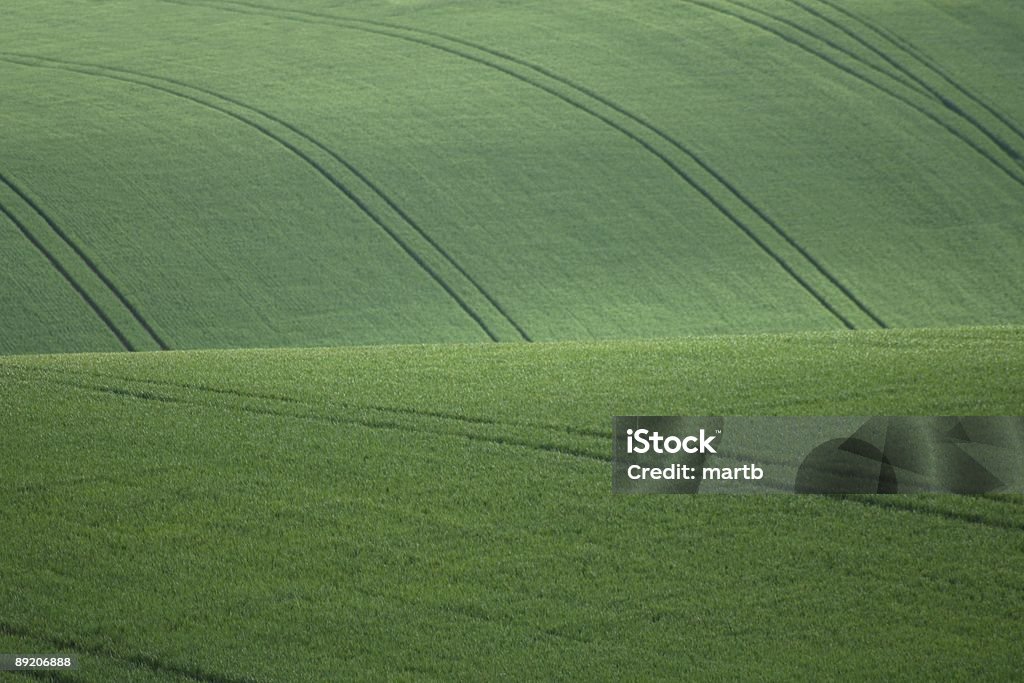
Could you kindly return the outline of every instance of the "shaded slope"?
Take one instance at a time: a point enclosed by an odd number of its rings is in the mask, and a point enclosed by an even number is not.
[[[1021,320],[1024,189],[993,164],[1018,171],[996,140],[1010,143],[1020,103],[991,90],[1002,69],[953,47],[931,61],[969,67],[952,80],[868,27],[821,3],[787,2],[761,8],[733,0],[663,3],[473,4],[453,27],[447,2],[388,9],[360,3],[270,2],[208,0],[47,6],[15,0],[10,6],[10,95],[3,145],[9,173],[21,179],[170,346],[243,346],[389,342],[662,337],[706,333],[1014,322]],[[918,41],[955,23],[926,3],[914,3],[924,29],[899,40]],[[1013,13],[992,10],[977,14],[974,36]],[[887,31],[870,2],[861,11]]]
[[[92,351],[124,349],[116,336],[65,276],[54,264],[51,252],[37,241],[33,232],[19,219],[13,220],[7,208],[0,204],[0,309],[0,319],[8,321],[0,338],[0,353],[24,353],[57,352],[68,349],[78,349]]]
[[[215,346],[326,340],[336,337],[378,339],[389,335],[414,339],[426,334],[478,340],[483,334],[463,312],[377,229],[347,196],[339,194],[302,159],[290,165],[287,147],[275,155],[261,146],[259,130],[247,130],[218,110],[207,113],[193,103],[178,104],[168,94],[136,88],[125,98],[127,84],[90,79],[84,74],[8,65],[14,101],[33,107],[33,97],[17,88],[41,81],[62,83],[77,105],[45,117],[16,119],[8,129],[22,150],[10,163],[32,181],[42,202],[107,271],[115,275],[176,346]],[[47,156],[59,138],[62,156]],[[193,138],[182,138],[181,125],[188,124]],[[54,126],[67,132],[56,139],[50,131]],[[206,135],[217,136],[217,144],[206,144]],[[119,144],[108,144],[116,132]]]
[[[476,7],[460,14],[458,37],[532,61],[620,102],[676,137],[693,143],[697,151],[801,243],[892,324],[1019,319],[1021,309],[1002,287],[1007,277],[1020,287],[1020,272],[1010,262],[1021,254],[1022,188],[943,126],[998,156],[999,148],[933,97],[907,96],[921,112],[853,74],[878,75],[848,55],[836,54],[835,65],[761,28],[722,13],[682,3],[623,7],[616,3],[589,3],[586,8],[575,5]],[[999,108],[1007,117],[1019,116],[1021,103],[987,86],[1006,63],[967,56],[960,37],[957,50],[935,52],[952,66],[970,62],[986,96],[1004,98]],[[392,11],[384,20],[442,33],[453,33],[442,4],[421,3],[414,9]],[[905,21],[917,16],[917,32],[937,36],[962,27],[924,2],[898,10]],[[983,42],[994,13],[1005,24],[1015,21],[1007,3],[996,3],[1003,10],[977,12],[971,39]],[[337,7],[318,2],[275,4],[322,14],[340,13]],[[381,17],[365,5],[346,3],[345,14],[375,20]],[[876,54],[858,56],[892,70]],[[904,85],[881,83],[903,98]],[[940,80],[945,93],[958,100],[957,90]],[[1005,156],[998,162],[1012,171],[1014,162]],[[972,12],[962,12],[959,21],[970,24]],[[729,3],[704,3],[727,10]],[[989,117],[986,127],[1000,125]],[[781,4],[768,8],[780,14]],[[999,138],[1011,135],[1001,127]]]

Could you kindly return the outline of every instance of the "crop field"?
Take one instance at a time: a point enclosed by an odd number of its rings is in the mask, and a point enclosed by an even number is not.
[[[1020,497],[610,496],[608,415],[638,407],[653,413],[794,413],[888,411],[1019,414],[1024,407],[1024,386],[997,386],[994,377],[1024,373],[1021,328],[706,337],[679,341],[485,345],[11,357],[0,360],[0,442],[8,456],[3,467],[3,528],[11,530],[0,582],[0,650],[67,649],[84,658],[83,680],[101,671],[110,678],[219,680],[547,678],[875,678],[874,672],[929,678],[1013,677],[1019,672],[1024,510]]]
[[[269,5],[217,0],[47,3],[5,2],[5,37],[0,56],[4,95],[0,202],[5,207],[6,317],[22,323],[0,341],[7,352],[445,342],[644,338],[692,334],[1022,322],[1021,236],[1024,225],[1023,96],[1011,65],[1020,57],[1012,3],[978,3],[976,27],[923,3],[872,19],[822,3],[646,2],[624,11],[617,3],[471,3],[456,9],[448,3],[284,3]],[[931,27],[908,48],[900,20]]]
[[[44,680],[192,680],[197,681],[549,679],[1015,678],[1024,664],[1024,500],[1019,496],[613,496],[609,490],[612,415],[1024,415],[1024,6],[1013,0],[567,0],[563,2],[400,0],[3,0],[0,4],[0,492],[0,653],[66,651],[82,657],[80,671],[34,674]]]

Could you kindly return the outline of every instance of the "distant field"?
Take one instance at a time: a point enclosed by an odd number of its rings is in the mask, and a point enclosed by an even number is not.
[[[1024,509],[1020,497],[613,497],[610,493],[610,416],[616,412],[762,414],[1021,414],[1024,387],[996,379],[1024,373],[1021,328],[717,337],[681,341],[408,347],[0,358],[0,485],[4,499],[0,518],[10,552],[0,566],[0,651],[68,649],[82,656],[82,670],[66,680],[274,680],[527,678],[865,678],[883,670],[896,677],[1008,679],[1019,671]]]
[[[1013,2],[863,2],[698,0],[661,3],[240,2],[233,0],[38,2],[7,1],[0,69],[5,105],[0,115],[0,237],[4,267],[0,311],[13,330],[0,337],[0,352],[578,339],[643,338],[694,334],[1024,322],[1024,165],[1024,96],[1015,73],[1024,18]]]

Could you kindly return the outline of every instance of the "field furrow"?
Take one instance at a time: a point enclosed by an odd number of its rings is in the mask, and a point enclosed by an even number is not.
[[[878,48],[873,46],[853,30],[851,25],[827,18],[819,11],[815,11],[815,16],[819,16],[830,23],[839,27],[871,50],[888,61],[896,58],[892,54],[885,51],[889,48],[894,48],[905,55],[949,86],[962,96],[989,114],[1005,128],[1008,136],[1017,138],[1017,144],[1024,144],[1024,128],[1005,112],[989,103],[953,77],[936,62],[924,54],[909,41],[848,9],[829,0],[817,0],[820,4],[832,10],[837,14],[866,29],[887,44],[887,48]],[[949,101],[948,95],[937,92],[939,86],[933,86],[929,89],[948,106],[956,106]],[[912,75],[910,70],[905,67],[896,66],[923,86],[927,87],[919,77]],[[1011,153],[1018,161],[1022,160],[1020,155],[1014,148]],[[811,12],[809,6],[800,4]]]
[[[1024,587],[1018,570],[1024,526],[1019,497],[921,496],[609,496],[610,463],[552,429],[525,426],[536,415],[585,429],[634,395],[685,411],[696,403],[740,412],[757,398],[728,391],[715,406],[701,398],[701,386],[755,386],[774,394],[792,382],[788,367],[765,362],[782,345],[809,374],[804,393],[822,411],[850,372],[872,386],[869,368],[897,365],[919,382],[896,397],[886,386],[849,408],[881,411],[895,399],[914,412],[931,406],[926,385],[941,395],[945,411],[1015,412],[1022,406],[1019,386],[993,392],[986,375],[1020,371],[1019,329],[962,332],[888,331],[634,343],[495,345],[42,356],[0,359],[0,448],[10,455],[1,474],[9,525],[18,520],[20,551],[0,568],[0,597],[8,605],[0,635],[4,647],[71,650],[83,665],[69,680],[93,680],[98,672],[198,680],[281,680],[343,672],[355,678],[460,677],[487,667],[541,673],[565,661],[567,648],[582,665],[565,675],[586,678],[641,661],[641,674],[755,674],[768,662],[779,673],[817,671],[809,645],[806,663],[772,660],[781,628],[803,643],[825,629],[856,633],[884,628],[887,642],[837,647],[828,666],[853,672],[891,657],[890,639],[905,641],[914,667],[1009,672],[1014,664],[1013,609]],[[680,658],[664,652],[681,628],[701,635],[706,645],[726,639],[756,652],[721,666],[714,657]],[[387,386],[406,386],[394,396],[409,413],[360,407]],[[548,380],[571,374],[580,405],[545,391]],[[490,403],[505,409],[490,422],[450,419],[459,413],[491,419]],[[608,645],[625,633],[633,634],[624,651]],[[422,648],[424,632],[447,646]],[[419,410],[424,401],[444,418]]]
[[[0,201],[17,202],[36,225],[35,230],[0,202],[0,210],[89,307],[117,341],[121,348],[128,351],[160,349],[167,350],[167,346],[138,309],[68,234],[13,180],[0,173]]]
[[[493,341],[499,340],[490,327],[459,293],[397,232],[383,221],[381,217],[346,185],[308,154],[264,125],[221,106],[214,104],[172,88],[178,86],[198,90],[182,83],[154,77],[123,69],[113,69],[90,64],[81,64],[27,55],[15,55],[4,53],[9,61],[20,60],[15,63],[67,70],[78,73],[143,85],[228,115],[281,145],[301,159],[329,182],[348,199],[354,203],[408,255],[418,266],[424,270],[483,331]],[[335,154],[293,127],[288,127],[326,152],[352,172],[359,173]],[[377,192],[397,212],[401,212],[386,196]],[[266,114],[241,105],[246,109],[266,119]],[[449,261],[468,279],[473,282],[449,256]],[[208,91],[201,91],[220,99],[226,99]],[[167,346],[160,341],[161,348],[167,350]],[[281,120],[269,119],[275,123],[281,124]],[[237,101],[230,102],[239,105]]]
[[[1015,183],[1024,189],[1024,179],[1016,165],[1008,165],[999,159],[984,144],[977,142],[939,115],[930,111],[920,104],[887,85],[883,84],[821,51],[769,24],[757,19],[751,18],[750,14],[763,16],[774,22],[792,26],[792,22],[782,19],[760,9],[728,0],[730,5],[743,9],[744,13],[699,0],[679,0],[742,22],[776,36],[785,42],[845,73],[869,85],[883,94],[894,99],[929,120],[977,154]],[[1020,158],[1007,147],[999,147],[1003,142],[994,136],[988,141],[1014,160]],[[963,115],[959,110],[949,110],[958,115]]]
[[[814,28],[807,25],[806,16],[796,21],[779,14],[764,10],[736,0],[726,0],[730,5],[753,12],[784,25],[825,45],[832,50],[875,72],[933,101],[960,119],[968,128],[973,129],[1013,161],[1021,161],[1021,154],[979,119],[956,104],[948,96],[943,94],[888,55],[839,22],[833,20],[808,5],[797,0],[786,0],[789,4],[803,11],[812,21],[817,20],[823,23],[824,27]],[[829,38],[828,31],[839,31],[839,38],[846,37],[854,42],[855,49],[846,48]],[[872,61],[871,56],[882,59],[885,66],[878,66]],[[869,54],[865,56],[855,50],[867,48]]]
[[[350,30],[359,30],[419,44],[481,65],[512,77],[553,96],[624,135],[668,167],[670,171],[707,201],[847,329],[855,329],[858,325],[886,327],[884,322],[776,222],[769,217],[729,181],[684,145],[635,114],[595,92],[527,61],[461,38],[389,23],[350,19],[328,14],[293,10],[279,11],[272,7],[244,2],[194,2],[190,0],[160,0],[172,4],[215,7],[224,10],[278,17],[286,20],[329,25]],[[658,148],[664,143],[671,145],[672,151],[667,153]],[[683,155],[681,164],[674,157],[677,152]],[[870,320],[861,323],[865,315]]]
[[[1024,495],[1016,452],[1024,443],[1024,170],[1024,13],[1018,0],[562,0],[554,2],[415,0],[1,0],[0,86],[0,664],[31,680],[244,683],[287,681],[634,680],[1017,680],[1021,670],[1020,605],[1024,604]],[[25,653],[77,656],[77,670],[41,670]]]

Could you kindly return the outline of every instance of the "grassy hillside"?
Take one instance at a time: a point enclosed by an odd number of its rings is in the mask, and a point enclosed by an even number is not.
[[[2,256],[10,287],[1,302],[20,332],[0,337],[0,352],[518,340],[642,338],[691,334],[1023,322],[1024,95],[1013,80],[1024,18],[1011,2],[877,2],[693,0],[665,3],[243,2],[232,0],[5,2],[0,198],[5,239],[25,242]],[[47,317],[24,312],[48,307],[64,310],[67,323],[58,335]],[[39,275],[56,261],[68,275]]]
[[[1024,503],[1020,496],[612,496],[610,422],[613,415],[1020,415],[1024,413],[1024,94],[1020,86],[1024,10],[1013,0],[569,0],[558,2],[475,0],[3,0],[0,27],[0,524],[0,653],[63,651],[81,656],[80,672],[38,675],[43,680],[204,681],[566,679],[1008,679],[1020,676]]]
[[[877,672],[923,678],[1014,677],[1018,668],[1024,513],[1019,497],[611,496],[609,416],[628,410],[652,413],[1020,414],[1024,400],[1021,384],[1003,380],[1024,373],[1021,328],[715,337],[678,341],[405,347],[0,358],[1,523],[12,551],[0,566],[0,651],[67,649],[82,656],[82,670],[67,680],[128,679],[257,680],[530,678],[876,678]]]

